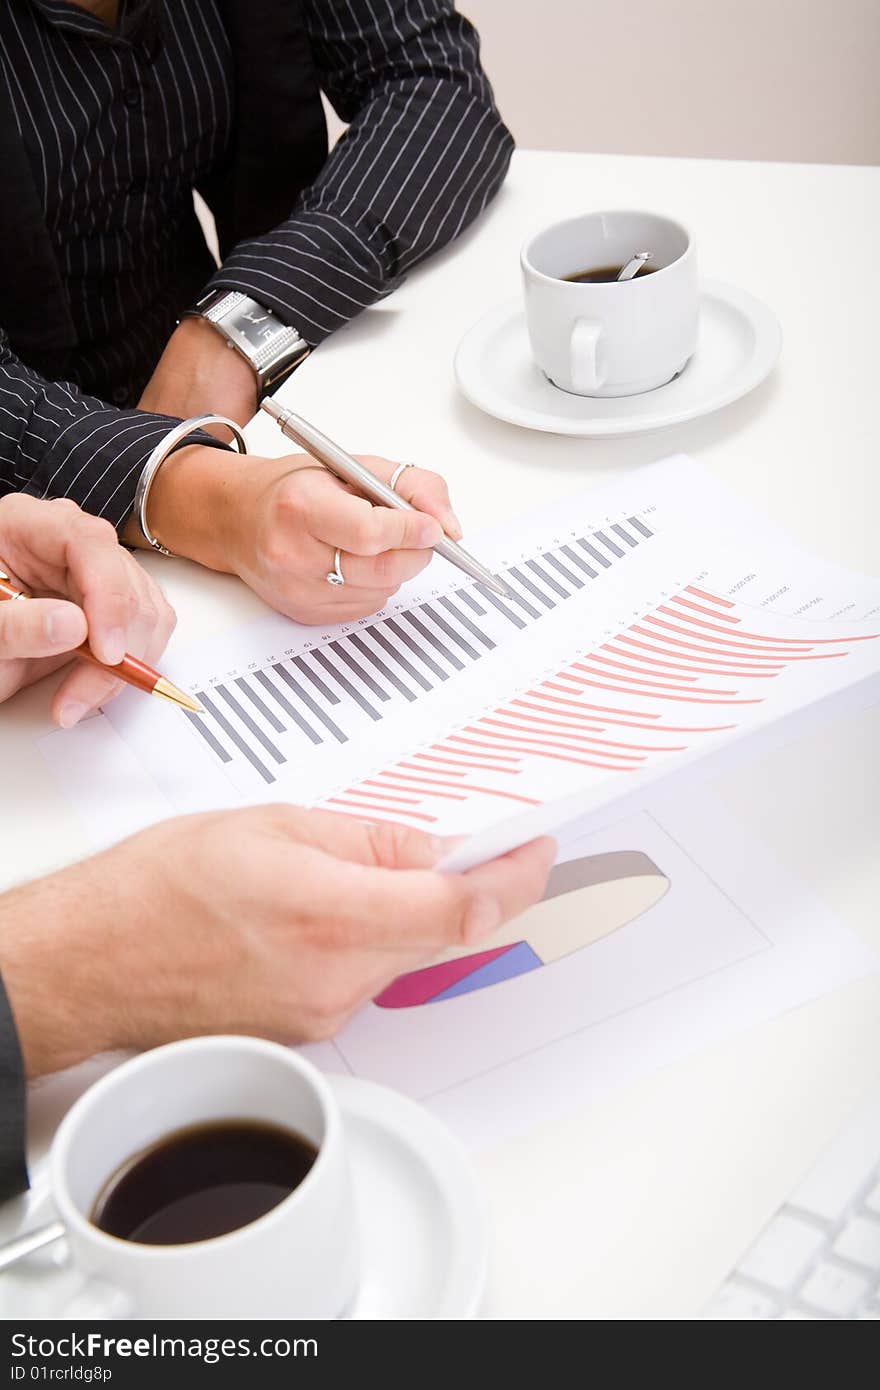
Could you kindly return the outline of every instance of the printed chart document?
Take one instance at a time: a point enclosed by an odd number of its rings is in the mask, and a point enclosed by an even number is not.
[[[584,1096],[875,968],[873,957],[779,870],[707,794],[686,781],[690,770],[712,768],[776,731],[871,698],[880,665],[880,583],[811,558],[692,461],[679,455],[639,470],[620,483],[550,507],[468,542],[516,595],[504,601],[437,559],[381,613],[316,632],[275,615],[191,648],[166,664],[169,677],[198,696],[205,714],[185,717],[129,692],[81,729],[44,739],[45,754],[100,845],[173,813],[280,800],[467,837],[447,863],[461,869],[548,830],[560,836],[560,858],[543,902],[475,950],[453,950],[395,982],[330,1044],[311,1051],[322,1064],[385,1082],[429,1102],[473,1141],[529,1121],[561,1097]]]
[[[385,610],[361,621],[316,631],[275,615],[200,645],[166,663],[170,679],[197,695],[205,714],[172,718],[165,707],[128,691],[109,706],[106,715],[149,781],[154,799],[178,812],[273,800],[323,807],[362,818],[392,819],[440,833],[472,834],[457,867],[583,815],[813,705],[861,684],[880,670],[880,583],[813,560],[689,459],[679,456],[639,470],[623,483],[554,505],[472,544],[517,596],[504,601],[438,559]],[[95,797],[106,791],[112,827],[118,764],[93,764]]]
[[[356,1015],[334,1040],[304,1049],[324,1070],[346,1071],[393,1087],[424,1102],[474,1148],[514,1135],[860,977],[877,972],[878,958],[756,840],[739,818],[729,813],[711,786],[668,795],[658,790],[642,812],[567,842],[554,875],[559,896],[540,903],[510,925],[518,943],[505,948],[486,966],[475,953],[452,984],[432,977],[432,965],[404,977]]]

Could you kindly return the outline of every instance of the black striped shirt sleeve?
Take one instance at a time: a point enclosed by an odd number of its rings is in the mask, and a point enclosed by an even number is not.
[[[63,381],[48,381],[17,359],[0,327],[0,495],[21,491],[41,498],[70,497],[87,511],[105,517],[121,532],[129,518],[140,473],[154,447],[180,420],[168,416],[111,406]],[[193,440],[214,446],[220,442],[207,435],[197,434]]]
[[[210,286],[241,290],[274,310],[314,345],[370,304],[391,292],[411,267],[458,235],[480,212],[501,185],[514,144],[495,107],[491,87],[480,63],[478,36],[470,23],[446,0],[307,0],[306,10],[313,50],[323,88],[342,119],[351,122],[313,185],[299,198],[290,218],[273,232],[238,244],[212,279]]]
[[[25,1158],[25,1083],[22,1057],[15,1024],[1,978],[0,979],[0,1203],[27,1189],[28,1179]]]

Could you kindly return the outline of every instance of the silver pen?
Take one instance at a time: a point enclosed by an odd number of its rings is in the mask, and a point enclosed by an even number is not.
[[[261,402],[261,409],[273,418],[284,434],[337,477],[353,487],[371,502],[401,510],[414,510],[411,504],[402,498],[387,484],[307,421],[290,410],[277,404],[270,396]],[[458,543],[445,536],[433,546],[434,551],[473,579],[503,597],[512,599],[516,597],[505,583],[473,557]]]

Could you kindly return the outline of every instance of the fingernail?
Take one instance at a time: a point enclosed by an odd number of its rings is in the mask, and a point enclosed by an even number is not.
[[[487,936],[501,924],[502,916],[500,905],[494,898],[486,896],[480,896],[472,903],[468,913],[467,926],[467,940],[479,940]]]
[[[61,727],[67,729],[73,727],[87,712],[89,707],[83,703],[75,701],[69,701],[62,704],[58,714],[58,722]]]
[[[64,603],[50,610],[45,617],[45,631],[47,639],[52,645],[65,645],[74,646],[81,640],[83,623],[79,613],[72,605]]]
[[[442,538],[443,532],[439,522],[426,516],[420,523],[417,532],[417,544],[424,547],[434,546]]]
[[[456,514],[450,510],[447,514],[446,529],[447,535],[452,539],[457,541],[461,539],[463,535],[463,528]]]
[[[125,654],[125,632],[120,626],[109,630],[106,634],[101,645],[101,659],[105,664],[116,665],[121,662]]]

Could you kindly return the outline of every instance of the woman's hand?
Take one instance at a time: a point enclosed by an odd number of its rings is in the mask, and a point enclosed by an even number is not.
[[[459,540],[462,529],[451,507],[445,482],[438,474],[417,468],[406,468],[395,489],[418,510],[402,511],[375,506],[355,494],[307,456],[297,455],[274,459],[238,456],[205,446],[191,446],[172,454],[159,471],[149,497],[148,518],[152,532],[167,548],[215,569],[237,574],[270,605],[302,623],[316,625],[353,620],[379,610],[404,582],[415,577],[431,562],[433,545],[445,534]],[[387,483],[396,465],[382,458],[362,457],[361,461]],[[345,584],[336,586],[327,583],[338,547]]]
[[[107,1049],[153,1046],[187,1036],[229,1032],[296,1041],[329,1037],[398,975],[421,965],[448,946],[478,943],[540,897],[555,854],[554,841],[542,839],[464,874],[440,874],[433,868],[449,845],[420,832],[388,823],[368,826],[343,816],[277,804],[168,820],[95,857],[0,897],[0,968],[14,1013],[29,1075],[38,1075]]]
[[[87,640],[98,659],[114,665],[128,652],[151,663],[159,657],[174,629],[175,615],[154,582],[120,544],[110,523],[85,513],[70,500],[43,501],[21,494],[0,498],[0,568],[9,573],[14,585],[40,595],[26,602],[0,601],[0,700],[70,661],[70,653]],[[122,689],[119,680],[89,664],[77,662],[61,683],[52,701],[53,719],[67,728]]]
[[[237,536],[235,569],[250,587],[274,607],[303,623],[315,625],[353,620],[381,609],[404,582],[415,577],[431,562],[433,546],[443,537],[445,527],[457,539],[462,532],[451,510],[445,481],[435,473],[410,467],[401,475],[396,489],[419,510],[403,511],[375,505],[356,495],[324,469],[302,455],[263,462],[258,473],[249,473],[245,510],[251,524]],[[378,457],[362,457],[360,461],[388,483],[396,465]],[[345,585],[333,586],[325,578],[334,568],[337,547]]]

